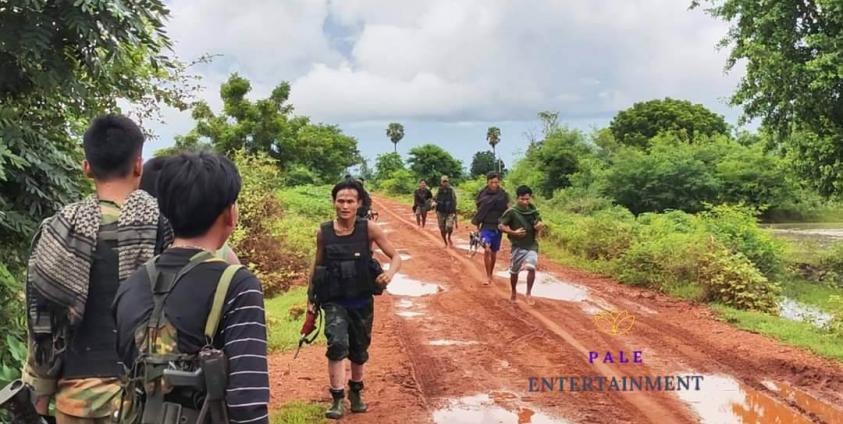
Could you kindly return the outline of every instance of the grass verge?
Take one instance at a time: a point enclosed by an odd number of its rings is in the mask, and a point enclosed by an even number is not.
[[[740,310],[720,304],[711,304],[712,309],[723,319],[738,328],[770,337],[789,345],[803,348],[824,357],[843,361],[843,336],[818,328],[809,323],[789,320],[760,312]]]
[[[293,402],[285,405],[271,414],[271,424],[320,424],[329,422],[324,417],[324,406],[313,403]]]

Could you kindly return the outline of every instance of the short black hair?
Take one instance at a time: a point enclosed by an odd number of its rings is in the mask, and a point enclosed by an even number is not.
[[[525,195],[531,195],[532,197],[533,192],[530,187],[529,187],[525,185],[520,185],[516,190],[516,195],[519,197]]]
[[[336,200],[337,195],[339,191],[347,189],[352,189],[357,191],[359,201],[365,201],[368,197],[367,193],[360,182],[352,178],[345,178],[344,180],[334,186],[331,193],[332,195],[332,200]]]
[[[154,157],[144,163],[143,170],[140,181],[139,189],[143,190],[150,194],[154,198],[158,199],[158,190],[157,186],[158,178],[165,164],[168,157]]]
[[[159,207],[162,213],[170,222],[176,237],[196,237],[205,234],[224,210],[236,202],[241,188],[241,178],[236,167],[227,157],[209,153],[186,153],[166,159],[157,181]]]
[[[499,179],[500,179],[500,174],[494,171],[491,171],[487,173],[486,177],[487,181],[489,181],[496,178]]]
[[[110,114],[95,118],[83,136],[83,147],[86,159],[90,165],[94,178],[100,180],[107,180],[125,177],[131,172],[134,161],[141,155],[144,138],[143,132],[132,120],[122,115]]]
[[[422,179],[418,182],[421,183],[426,183],[428,182],[424,179]]]

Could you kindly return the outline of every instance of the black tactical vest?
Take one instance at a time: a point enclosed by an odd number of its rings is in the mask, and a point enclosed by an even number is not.
[[[375,285],[370,273],[369,265],[371,257],[368,229],[368,221],[364,219],[357,219],[354,230],[349,236],[336,236],[332,220],[321,225],[321,230],[323,245],[323,263],[317,267],[314,283],[316,297],[320,303],[371,296],[375,291]]]
[[[111,306],[119,286],[119,261],[117,247],[117,222],[102,226],[98,235],[90,271],[88,295],[83,319],[80,325],[72,331],[64,359],[63,378],[118,377],[123,374],[116,349],[116,325],[111,310]]]

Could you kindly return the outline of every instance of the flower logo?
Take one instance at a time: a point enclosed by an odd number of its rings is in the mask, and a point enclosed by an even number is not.
[[[635,317],[627,311],[606,311],[593,317],[594,322],[598,329],[608,334],[615,336],[624,335],[630,332],[635,322]]]

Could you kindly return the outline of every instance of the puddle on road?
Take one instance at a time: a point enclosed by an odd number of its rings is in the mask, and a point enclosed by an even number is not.
[[[573,302],[580,302],[589,299],[588,291],[583,287],[573,284],[564,282],[559,280],[547,273],[541,272],[537,272],[532,292],[533,296],[537,297],[568,301]],[[517,286],[518,293],[526,293],[526,272],[522,272],[519,276],[520,277]],[[495,275],[509,280],[510,276],[509,272],[504,270],[496,273]]]
[[[403,274],[397,273],[393,278],[386,290],[391,294],[402,296],[421,296],[435,294],[443,290],[440,286],[432,283],[428,283],[413,279]]]
[[[410,308],[414,306],[414,303],[408,299],[402,299],[396,303],[396,307],[403,308]]]
[[[438,340],[431,340],[428,344],[432,346],[461,346],[476,345],[480,343],[473,341],[448,340],[447,340],[442,339]]]
[[[812,306],[804,304],[789,298],[786,298],[779,303],[779,315],[784,318],[798,321],[809,322],[818,327],[824,327],[833,319],[832,315]]]
[[[771,424],[775,423],[800,424],[810,424],[811,422],[796,411],[783,403],[763,393],[749,387],[728,376],[720,375],[704,375],[700,391],[686,390],[674,392],[683,400],[688,403],[704,424],[736,423],[745,424]]]
[[[794,403],[806,411],[815,415],[822,420],[829,423],[843,423],[843,410],[837,409],[826,403],[817,399],[803,391],[786,383],[764,382],[763,384],[772,391],[776,392],[789,401]]]
[[[397,315],[406,318],[415,318],[423,315],[425,314],[419,313],[421,312],[408,311],[402,311],[397,313]]]
[[[433,421],[437,424],[476,424],[480,423],[545,424],[567,424],[568,421],[551,417],[545,414],[523,406],[519,406],[509,409],[497,404],[487,393],[451,400],[447,406],[433,412]]]

